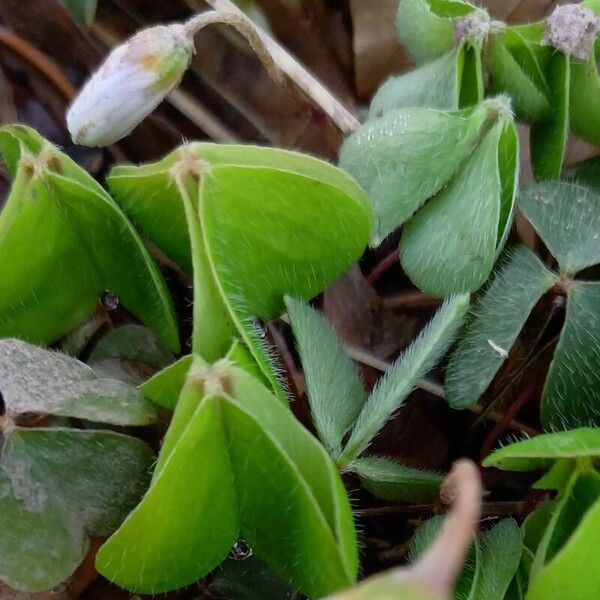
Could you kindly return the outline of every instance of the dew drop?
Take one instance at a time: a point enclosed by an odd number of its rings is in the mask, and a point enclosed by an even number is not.
[[[245,560],[249,558],[253,555],[253,551],[250,545],[244,540],[238,540],[232,547],[229,554],[229,558],[236,561],[241,561]]]

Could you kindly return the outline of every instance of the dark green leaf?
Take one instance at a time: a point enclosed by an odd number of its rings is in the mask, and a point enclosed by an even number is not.
[[[523,246],[518,246],[507,253],[504,263],[500,266],[492,282],[473,307],[467,326],[459,341],[457,348],[451,357],[447,368],[445,386],[448,402],[453,408],[464,409],[477,402],[499,370],[531,311],[540,298],[555,283],[555,277],[530,250]]]
[[[600,332],[598,325],[600,310],[600,282],[574,282],[569,288],[565,321],[562,333],[551,364],[544,389],[541,410],[542,421],[546,429],[563,429],[584,426],[600,426]]]

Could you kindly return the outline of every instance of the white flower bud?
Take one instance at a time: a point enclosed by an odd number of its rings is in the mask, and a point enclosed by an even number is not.
[[[69,109],[66,116],[68,129],[75,143],[87,146],[106,146],[128,135],[164,98],[180,81],[190,62],[194,49],[192,37],[183,24],[172,24],[167,26],[157,26],[141,31],[112,51],[99,69],[87,82]]]

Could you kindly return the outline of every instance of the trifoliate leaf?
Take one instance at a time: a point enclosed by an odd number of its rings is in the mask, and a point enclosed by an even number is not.
[[[518,246],[508,252],[490,285],[474,305],[466,327],[448,364],[445,383],[446,399],[453,408],[464,409],[474,404],[483,394],[502,365],[531,311],[541,297],[555,282],[555,275],[548,270],[531,251],[524,246]]]
[[[102,293],[107,290],[115,294],[123,305],[151,327],[174,350],[178,350],[179,344],[173,306],[163,279],[145,247],[127,219],[100,185],[65,155],[33,131],[20,126],[6,126],[0,132],[0,149],[7,152],[8,167],[15,175],[9,196],[0,216],[0,335],[21,337],[33,342],[46,343],[54,341],[85,320],[99,305]],[[39,238],[45,239],[43,244],[30,243]]]
[[[97,554],[96,565],[100,572],[118,584],[133,591],[157,593],[186,585],[203,576],[225,558],[236,539],[245,539],[258,556],[296,588],[310,595],[321,596],[353,583],[357,568],[356,541],[349,504],[338,473],[324,449],[299,423],[288,409],[264,386],[246,372],[223,361],[211,367],[196,357],[189,373],[158,461],[152,484],[144,499]],[[158,510],[163,517],[158,523],[153,519]]]
[[[445,112],[424,108],[411,108],[389,111],[379,118],[373,119],[364,124],[345,141],[340,152],[340,166],[353,175],[366,191],[373,202],[377,221],[371,244],[376,246],[390,233],[406,221],[432,196],[442,189],[476,145],[482,128],[488,116],[488,104],[484,103],[474,109],[455,112]]]

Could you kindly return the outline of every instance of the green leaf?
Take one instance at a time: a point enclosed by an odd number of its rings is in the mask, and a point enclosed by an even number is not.
[[[557,51],[550,58],[545,68],[548,84],[550,88],[550,96],[551,114],[545,119],[532,123],[530,134],[530,147],[532,167],[536,179],[541,180],[555,179],[560,176],[566,151],[566,146],[569,127],[569,101],[570,61],[569,57]]]
[[[422,107],[450,111],[458,109],[458,97],[459,79],[458,66],[464,62],[464,50],[462,46],[458,51],[451,51],[402,75],[389,78],[378,90],[371,102],[368,120],[380,117],[391,110],[415,107]]]
[[[579,526],[564,546],[531,583],[525,599],[530,600],[557,600],[567,598],[596,598],[600,592],[600,580],[597,569],[593,568],[596,553],[598,536],[600,535],[600,502],[596,501],[594,505],[586,512]]]
[[[371,441],[396,410],[400,408],[417,383],[440,359],[449,347],[462,323],[469,304],[469,295],[457,295],[447,299],[440,309],[407,350],[402,353],[385,376],[381,378],[361,411],[338,463],[343,466],[349,464],[367,448]]]
[[[340,152],[340,166],[353,175],[366,191],[374,204],[377,223],[370,245],[377,245],[390,233],[406,221],[432,196],[442,189],[459,167],[465,158],[475,147],[488,114],[488,104],[483,104],[475,109],[455,112],[445,112],[424,108],[413,108],[389,111],[381,117],[369,121],[362,126],[345,141]]]
[[[11,480],[13,493],[30,505],[31,511],[43,505],[49,497],[58,498],[67,511],[69,519],[79,522],[86,532],[95,537],[108,534],[115,529],[145,491],[149,478],[149,469],[153,458],[149,447],[140,440],[110,431],[37,428],[27,429],[18,428],[7,434],[1,460],[2,471]]]
[[[12,428],[5,436],[0,465],[0,578],[14,588],[29,592],[47,590],[56,586],[71,575],[84,557],[88,546],[87,535],[105,535],[115,528],[138,500],[145,487],[152,456],[149,447],[139,440],[109,431],[82,431],[58,429],[30,429]]]
[[[286,306],[302,362],[312,417],[319,437],[332,456],[336,458],[341,451],[342,440],[347,431],[354,423],[366,401],[367,396],[354,364],[345,352],[339,338],[331,326],[317,311],[297,300],[287,296]]]
[[[508,445],[495,451],[483,460],[483,466],[515,471],[532,471],[547,468],[555,461],[559,459],[574,459],[592,457],[600,457],[600,429],[583,428],[544,434]]]
[[[491,284],[473,306],[466,327],[448,364],[445,383],[446,399],[453,408],[464,409],[475,403],[485,391],[507,357],[499,349],[509,351],[533,308],[543,294],[551,288],[556,278],[526,246],[518,246],[508,251]]]
[[[486,281],[493,267],[497,247],[503,184],[500,179],[499,166],[499,145],[506,123],[500,121],[491,130],[457,175],[450,181],[449,185],[417,212],[405,228],[400,245],[400,255],[402,266],[413,283],[431,295],[442,297],[450,294],[475,291]],[[509,207],[514,203],[514,185],[515,179],[514,170],[511,179]],[[469,214],[469,219],[465,221],[465,214]]]
[[[550,251],[557,260],[562,271],[571,274],[575,273],[600,262],[600,194],[581,184],[562,181],[537,183],[520,193],[518,202],[521,210],[534,227]]]
[[[363,487],[377,497],[387,501],[402,502],[425,503],[437,500],[443,480],[443,476],[420,469],[410,468],[391,459],[375,456],[360,458],[351,463],[349,468],[359,476]]]
[[[130,323],[113,329],[98,342],[88,357],[87,362],[96,372],[136,385],[142,383],[151,373],[159,370],[174,362],[175,358],[169,349],[157,339],[153,332],[145,327]]]
[[[598,71],[597,61],[600,57],[600,43],[596,42],[596,50],[585,63],[572,58],[570,64],[570,97],[569,101],[570,117],[570,126],[576,134],[596,145],[600,145],[600,75]]]
[[[565,321],[559,342],[556,349],[545,384],[541,408],[542,423],[546,429],[563,429],[584,426],[600,426],[600,332],[597,325],[600,311],[600,282],[574,282],[569,288]]]
[[[478,535],[456,584],[455,597],[471,600],[503,600],[511,582],[518,569],[523,547],[520,531],[515,521],[511,519],[504,519],[492,528]],[[411,543],[410,556],[413,561],[423,553],[436,537],[443,524],[443,518],[438,516],[428,520],[417,531]]]
[[[459,106],[462,108],[478,105],[484,98],[484,89],[481,44],[476,41],[470,42],[469,41],[462,44],[463,52],[463,56],[459,87]]]
[[[555,509],[549,521],[545,532],[538,546],[530,571],[530,578],[534,579],[543,568],[561,549],[571,536],[590,507],[598,501],[600,494],[600,475],[594,471],[578,471],[574,472],[556,505]]]
[[[452,49],[454,45],[454,24],[451,17],[464,16],[475,10],[473,6],[465,2],[453,0],[400,0],[396,20],[396,24],[401,42],[408,50],[414,61],[418,64],[427,62],[444,54]]]
[[[8,162],[15,175],[9,196],[0,217],[0,336],[20,336],[32,342],[47,343],[54,341],[85,320],[99,304],[99,297],[107,289],[117,296],[123,305],[151,327],[174,350],[178,350],[179,344],[173,306],[162,277],[134,229],[101,186],[65,155],[34,132],[23,127],[6,126],[0,132],[1,150],[8,150]],[[45,240],[43,245],[27,242],[41,237]]]
[[[76,18],[78,20],[85,25],[89,26],[93,22],[96,12],[98,0],[64,0],[67,6]]]
[[[308,595],[321,596],[352,583],[357,571],[356,541],[349,504],[339,476],[325,450],[298,422],[289,410],[252,376],[227,362],[222,361],[211,367],[196,357],[174,413],[173,422],[165,440],[151,487],[141,503],[97,554],[97,569],[114,582],[133,591],[157,593],[186,585],[203,576],[223,560],[237,538],[245,539],[257,555],[295,587]],[[156,523],[157,510],[163,517]]]
[[[475,581],[469,597],[473,600],[503,600],[512,580],[518,569],[523,549],[523,543],[517,523],[511,519],[503,519],[491,529],[484,532],[477,538],[477,544],[481,547],[478,555],[479,569],[479,575]]]
[[[2,394],[7,414],[13,418],[26,413],[37,413],[80,418],[92,421],[122,425],[146,425],[156,420],[156,412],[135,388],[118,380],[100,377],[88,366],[66,355],[36,347],[19,340],[5,339],[0,341],[0,376]]]
[[[51,499],[37,511],[31,511],[26,508],[25,502],[3,491],[9,484],[4,476],[0,473],[0,553],[0,579],[15,589],[27,592],[36,592],[50,589],[58,585],[72,574],[85,555],[88,545],[80,528],[68,519],[64,509],[59,503]]]
[[[109,180],[110,187],[137,224],[172,258],[187,271],[194,264],[194,318],[193,349],[209,361],[223,356],[236,336],[242,339],[263,373],[281,399],[285,398],[256,317],[269,320],[284,311],[283,296],[289,293],[307,300],[319,292],[358,259],[366,246],[372,226],[372,210],[367,197],[352,179],[339,169],[316,159],[287,151],[247,146],[222,146],[196,143],[184,146],[154,165],[115,168]],[[170,220],[174,227],[164,231],[163,223]]]
[[[531,48],[531,43],[517,32],[507,29],[503,34],[493,37],[486,49],[491,81],[489,91],[496,94],[503,92],[510,94],[517,117],[530,123],[548,117],[551,110],[546,93],[546,85],[541,75],[541,71]]]
[[[190,367],[193,361],[193,355],[186,355],[156,374],[145,382],[139,388],[144,395],[157,404],[173,411],[178,401],[179,395],[184,384]]]

